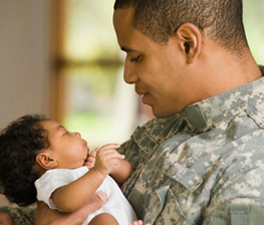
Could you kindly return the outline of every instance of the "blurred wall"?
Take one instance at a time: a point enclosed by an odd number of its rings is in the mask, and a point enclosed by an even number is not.
[[[46,0],[29,0],[25,1],[17,0],[0,0],[0,129],[4,127],[11,121],[27,113],[48,113],[49,85],[49,46],[50,6],[49,8],[50,1]]]

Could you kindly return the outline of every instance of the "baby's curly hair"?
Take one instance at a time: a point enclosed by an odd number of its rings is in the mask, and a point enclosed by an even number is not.
[[[36,202],[36,189],[34,185],[35,180],[39,178],[39,176],[33,168],[36,156],[40,150],[50,147],[47,131],[40,125],[40,122],[48,120],[45,116],[37,115],[26,115],[9,124],[6,128],[1,131],[0,136],[0,192],[6,196],[8,200],[22,206],[27,206],[35,202]]]

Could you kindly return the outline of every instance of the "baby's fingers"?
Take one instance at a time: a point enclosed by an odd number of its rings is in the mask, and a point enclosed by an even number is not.
[[[94,149],[94,150],[89,152],[89,157],[91,157],[95,158],[98,150],[100,149],[98,148]]]
[[[112,149],[106,149],[102,151],[99,151],[97,154],[98,159],[99,158],[102,158],[106,160],[109,159],[124,159],[125,157],[125,156],[117,152],[116,150]]]
[[[98,150],[101,151],[112,149],[118,149],[120,146],[120,144],[107,144],[103,146]]]
[[[94,161],[93,163],[91,162],[86,162],[84,166],[89,167],[87,168],[92,169],[94,166]]]

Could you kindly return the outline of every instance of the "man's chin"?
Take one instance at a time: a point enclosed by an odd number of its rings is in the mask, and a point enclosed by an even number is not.
[[[176,110],[164,110],[166,109],[165,105],[164,107],[159,107],[151,106],[152,108],[153,115],[158,118],[166,118],[174,115],[178,113]]]
[[[166,118],[174,114],[169,114],[165,112],[156,110],[152,110],[153,113],[155,117],[160,118]]]

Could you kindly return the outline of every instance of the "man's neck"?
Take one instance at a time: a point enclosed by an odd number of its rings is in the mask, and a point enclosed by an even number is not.
[[[260,78],[262,74],[249,49],[245,49],[242,56],[238,56],[233,54],[225,50],[220,51],[216,51],[212,53],[212,57],[207,61],[204,68],[199,72],[203,73],[204,81],[204,86],[202,90],[205,90],[202,97],[203,99],[214,96],[219,94],[249,83]]]

